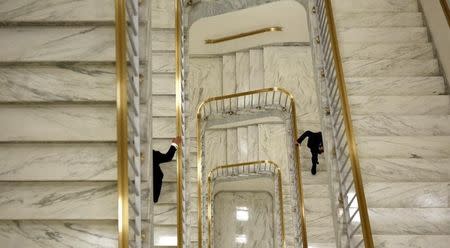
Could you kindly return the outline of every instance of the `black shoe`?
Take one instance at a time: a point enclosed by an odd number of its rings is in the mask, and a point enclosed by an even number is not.
[[[311,169],[312,176],[313,175],[317,174],[316,173],[316,169],[317,165],[315,164],[314,163]]]

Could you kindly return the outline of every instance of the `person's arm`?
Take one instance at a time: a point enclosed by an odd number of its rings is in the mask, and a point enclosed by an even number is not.
[[[310,137],[312,134],[312,132],[308,130],[309,131],[305,131],[297,140],[297,143],[300,144],[301,144],[303,140],[307,137]]]
[[[161,152],[159,159],[160,157],[160,163],[164,163],[168,162],[172,160],[174,156],[176,151],[177,151],[178,146],[181,142],[181,138],[179,137],[175,137],[177,138],[172,139],[172,143],[171,146],[166,154],[162,154]]]

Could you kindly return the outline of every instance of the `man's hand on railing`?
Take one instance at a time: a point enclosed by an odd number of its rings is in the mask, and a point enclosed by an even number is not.
[[[182,140],[180,136],[179,136],[177,137],[176,137],[172,139],[172,143],[176,144],[178,147],[180,145]]]

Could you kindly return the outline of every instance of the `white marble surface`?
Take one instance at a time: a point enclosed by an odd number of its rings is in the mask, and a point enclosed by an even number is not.
[[[392,44],[386,43],[345,43],[340,46],[341,57],[344,61],[346,60],[383,59],[427,59],[434,58],[433,48],[431,43],[396,43]]]
[[[153,73],[174,73],[175,71],[175,54],[170,52],[156,52],[152,54],[152,69]]]
[[[338,12],[348,11],[351,12],[361,12],[370,10],[375,12],[378,11],[407,12],[411,12],[418,11],[418,5],[416,1],[412,0],[398,0],[394,1],[390,0],[379,0],[375,1],[369,0],[362,0],[358,1],[352,0],[341,0],[338,5],[337,2],[333,2],[333,8]]]
[[[0,240],[2,247],[7,248],[26,247],[30,248],[39,247],[57,248],[66,247],[102,248],[116,248],[118,243],[117,240],[117,222],[108,220],[104,221],[72,221],[68,220],[64,221],[54,221],[50,220],[40,221],[33,221],[29,220],[23,221],[18,221],[8,220],[6,221],[0,221]]]
[[[175,75],[173,74],[163,74],[153,73],[152,76],[152,94],[155,95],[175,95]]]
[[[387,59],[372,59],[368,60],[349,60],[343,62],[345,77],[387,77],[385,76],[392,77],[403,76],[407,77],[416,76],[436,76],[440,75],[438,61],[435,59],[403,59],[399,60]]]
[[[450,235],[373,235],[374,243],[376,247],[385,248],[392,247],[407,248],[405,247],[412,248],[425,248],[430,247],[431,243],[433,248],[447,248],[450,241]]]
[[[151,24],[152,28],[175,28],[175,2],[173,1],[161,0],[155,0],[151,1],[152,6],[151,7]]]
[[[344,43],[351,42],[362,42],[367,43],[371,42],[375,43],[384,42],[388,43],[409,42],[417,42],[424,43],[429,41],[427,31],[425,27],[388,27],[382,27],[380,28],[349,28],[343,29],[338,31],[338,37],[339,41]]]
[[[248,126],[248,138],[247,136],[248,142],[248,161],[255,161],[259,159],[259,134],[258,125],[250,125],[252,126]]]
[[[357,135],[364,136],[410,136],[414,135],[421,136],[432,135],[430,136],[450,135],[450,115],[408,115],[404,116],[386,115],[352,115],[354,129]]]
[[[248,131],[247,127],[240,127],[238,128],[237,129],[237,144],[238,152],[237,154],[238,160],[239,163],[244,162],[248,162],[249,149],[248,138]]]
[[[371,12],[368,16],[367,12],[339,12],[334,14],[337,27],[384,27],[382,26],[390,27],[419,27],[423,26],[423,19],[421,13],[415,12]]]
[[[176,121],[175,117],[156,117],[152,119],[153,138],[168,138],[168,139],[172,138],[176,136]],[[170,143],[166,144],[170,146]]]
[[[352,115],[381,114],[408,115],[421,115],[425,114],[432,115],[446,115],[450,113],[450,97],[443,95],[439,96],[349,96],[349,99]]]
[[[222,72],[223,78],[222,77],[223,84],[223,93],[224,95],[236,93],[236,55],[232,54],[230,55],[224,55],[223,58],[223,68],[222,66],[223,74]]]
[[[282,175],[290,175],[288,165],[288,160],[287,153],[288,151],[286,139],[286,130],[284,124],[259,124],[259,158],[263,160],[270,160],[277,164],[282,170]],[[283,181],[287,183],[289,180],[289,176],[284,176]]]
[[[264,67],[263,50],[261,49],[251,49],[249,52],[250,69],[250,73],[249,77],[250,81],[250,90],[252,90],[264,88]]]
[[[238,155],[237,157],[238,151],[238,145],[237,147],[238,140],[237,133],[237,129],[233,128],[235,129],[228,129],[226,130],[227,134],[227,144],[226,142],[227,148],[227,153],[226,151],[227,157],[227,164],[231,164],[238,163]]]
[[[432,77],[345,77],[347,89],[349,95],[375,95],[392,96],[411,95],[409,96],[418,95],[437,95],[445,93],[445,86],[443,77],[439,76]]]
[[[244,92],[249,91],[250,87],[250,77],[249,79],[250,73],[250,59],[249,52],[237,52],[236,55],[236,92]]]
[[[152,33],[151,40],[152,38],[152,50],[153,52],[158,51],[175,51],[175,31],[171,29],[155,29],[151,31]]]
[[[90,143],[68,144],[45,144],[23,143],[21,144],[4,144],[0,145],[0,157],[3,159],[0,163],[0,180],[5,181],[60,180],[58,181],[71,180],[115,180],[117,172],[116,169],[116,146],[112,143]]]
[[[205,134],[205,150],[202,152],[205,152],[205,157],[206,173],[207,173],[218,166],[225,165],[227,162],[227,131],[223,130],[208,130]],[[238,145],[235,142],[234,146]]]
[[[213,211],[214,224],[213,228],[214,234],[214,247],[224,247],[228,248],[235,247],[257,247],[265,248],[274,247],[273,200],[270,194],[263,192],[259,193],[255,192],[221,192],[216,195],[214,199],[214,213]],[[237,220],[237,211],[240,210],[244,213],[248,214],[248,221],[243,221]],[[241,243],[236,242],[241,240]]]
[[[113,101],[115,98],[114,82],[115,84],[115,70],[113,65],[93,65],[71,64],[60,64],[56,66],[32,65],[34,66],[2,66],[0,69],[0,101],[4,102],[31,101],[35,102],[44,101]]]
[[[110,27],[89,26],[79,27],[68,26],[66,27],[24,27],[4,28],[0,29],[0,46],[4,48],[0,52],[1,61],[99,61],[115,61],[115,53],[114,28]]]
[[[155,225],[176,225],[177,221],[177,216],[176,214],[177,206],[173,204],[156,204],[154,207],[154,212],[153,210],[154,216],[154,221]]]
[[[380,157],[387,158],[450,158],[450,152],[450,136],[414,136],[410,137],[400,136],[399,137],[393,136],[369,136],[367,137],[357,137],[357,145],[359,152],[359,156],[362,158],[378,158]]]
[[[154,117],[158,117],[162,116],[167,117],[175,117],[176,115],[175,104],[176,100],[175,96],[171,95],[165,95],[163,96],[152,96],[152,116]]]
[[[4,105],[0,107],[0,118],[2,121],[2,131],[0,134],[0,141],[75,141],[113,141],[116,139],[115,122],[115,110],[113,105],[73,105],[69,104],[57,105],[38,105]]]

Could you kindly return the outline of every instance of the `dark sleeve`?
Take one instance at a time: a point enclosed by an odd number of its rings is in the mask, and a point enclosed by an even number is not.
[[[312,152],[311,151],[312,157],[311,159],[314,166],[314,164],[319,164],[318,159],[318,153]]]
[[[173,158],[177,149],[176,150],[175,146],[171,146],[167,153],[165,154],[163,154],[159,152],[158,156],[160,160],[159,159],[160,163],[165,163],[171,161]]]
[[[307,137],[309,137],[313,134],[312,133],[311,131],[305,131],[297,140],[298,143],[301,144],[303,140]]]

